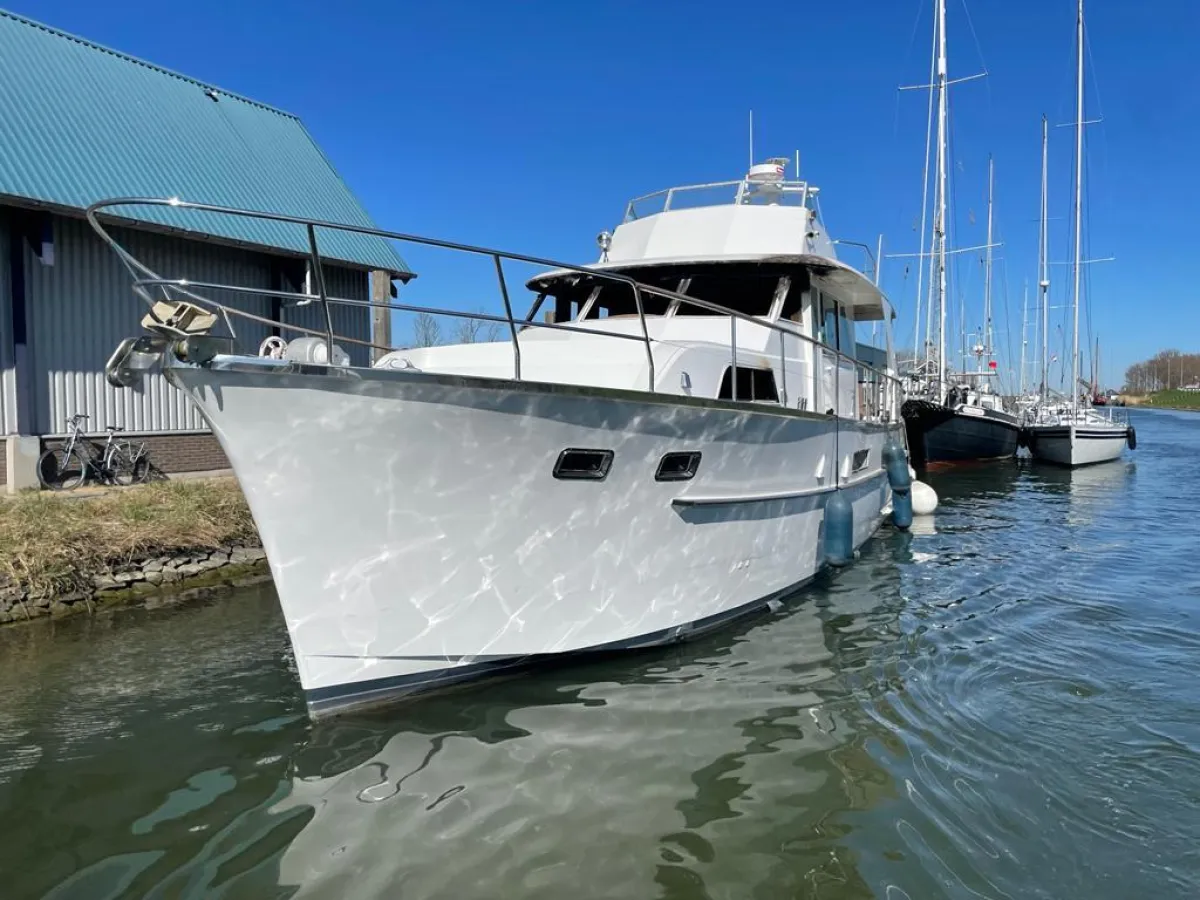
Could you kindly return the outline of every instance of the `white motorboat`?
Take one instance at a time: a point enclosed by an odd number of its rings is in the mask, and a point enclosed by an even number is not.
[[[1089,386],[1086,397],[1080,398],[1080,353],[1079,316],[1081,295],[1083,200],[1084,60],[1084,31],[1083,0],[1078,0],[1076,30],[1076,128],[1074,203],[1073,322],[1073,343],[1070,399],[1051,398],[1047,383],[1048,286],[1047,219],[1047,123],[1043,116],[1042,217],[1040,257],[1043,324],[1042,401],[1027,413],[1028,420],[1024,430],[1024,439],[1036,460],[1074,467],[1118,459],[1127,445],[1132,449],[1136,446],[1136,436],[1127,419],[1110,408],[1102,412],[1091,407],[1093,388]]]
[[[276,323],[296,335],[247,354],[213,333],[222,319],[246,312],[210,299],[218,286],[161,278],[115,243],[101,219],[114,206],[169,204],[177,210],[248,216],[259,214],[173,200],[107,201],[89,211],[90,221],[132,270],[138,293],[151,304],[147,336],[122,343],[109,366],[110,379],[127,385],[160,360],[168,380],[192,399],[218,438],[241,484],[264,543],[310,712],[314,717],[562,654],[673,642],[758,609],[811,580],[829,562],[828,542],[836,529],[856,549],[877,530],[892,496],[884,460],[904,451],[887,300],[867,277],[839,260],[815,209],[816,187],[784,179],[782,160],[773,160],[734,182],[666,191],[635,200],[615,233],[601,235],[601,262],[575,266],[380,231],[379,236],[492,256],[506,313],[495,317],[511,340],[388,351],[370,367],[351,367],[336,334]],[[528,284],[538,297],[526,317],[514,317],[502,271],[505,258],[548,267]],[[364,305],[326,295],[314,239],[309,291],[288,295],[287,302]],[[881,324],[889,346],[873,349],[856,339],[858,322]],[[340,226],[276,216],[324,232]],[[834,530],[826,513],[836,499],[841,512]],[[219,290],[263,294],[257,287],[223,285]],[[376,305],[415,311],[400,302]]]

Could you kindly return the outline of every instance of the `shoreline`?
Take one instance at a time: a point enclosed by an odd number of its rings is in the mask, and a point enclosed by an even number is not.
[[[137,487],[103,489],[92,495],[29,491],[0,502],[0,626],[137,605],[166,605],[197,595],[270,579],[266,556],[238,483],[232,477],[190,481],[165,481]]]
[[[35,593],[27,587],[13,584],[0,585],[0,627],[132,606],[154,607],[179,603],[270,580],[270,572],[262,548],[232,547],[218,550],[200,550],[150,558],[92,576],[91,586],[60,594]]]

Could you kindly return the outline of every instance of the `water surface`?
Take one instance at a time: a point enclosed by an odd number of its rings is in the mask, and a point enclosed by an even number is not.
[[[1022,463],[977,466],[928,475],[944,500],[936,518],[906,535],[883,530],[854,567],[824,580],[779,611],[689,645],[556,668],[411,703],[385,714],[311,725],[305,717],[282,621],[269,586],[184,608],[134,611],[0,631],[0,897],[8,898],[643,898],[1182,898],[1200,895],[1200,532],[1200,414],[1135,411],[1141,448],[1123,462],[1071,473]]]

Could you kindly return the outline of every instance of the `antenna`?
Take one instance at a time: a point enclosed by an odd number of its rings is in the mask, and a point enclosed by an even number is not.
[[[794,180],[799,181],[800,179],[800,151],[797,149],[795,152],[795,161]]]

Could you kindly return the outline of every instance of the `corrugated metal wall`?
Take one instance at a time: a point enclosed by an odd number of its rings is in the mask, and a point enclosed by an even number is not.
[[[0,209],[0,435],[17,432],[16,414],[17,404],[11,328],[11,303],[9,253],[10,243],[8,221]]]
[[[110,423],[136,432],[203,429],[202,421],[183,395],[157,374],[147,377],[138,389],[117,389],[108,385],[102,371],[106,361],[122,338],[138,335],[145,306],[131,291],[129,274],[112,251],[97,238],[84,220],[54,217],[55,263],[46,267],[26,248],[29,331],[34,376],[35,424],[38,433],[62,433],[71,414],[82,413],[90,415],[89,430],[100,430]],[[266,255],[138,231],[120,231],[115,236],[136,257],[164,277],[269,288],[271,284],[271,259]],[[355,299],[367,299],[367,274],[330,267],[327,272],[331,293]],[[369,311],[341,308],[334,322],[354,337],[369,334]],[[269,332],[269,327],[235,317],[233,321],[242,347],[252,353]],[[269,316],[270,301],[262,296],[229,294],[215,299],[258,315]],[[324,322],[320,308],[310,307],[296,313]],[[356,365],[367,359],[365,354],[355,355]]]

